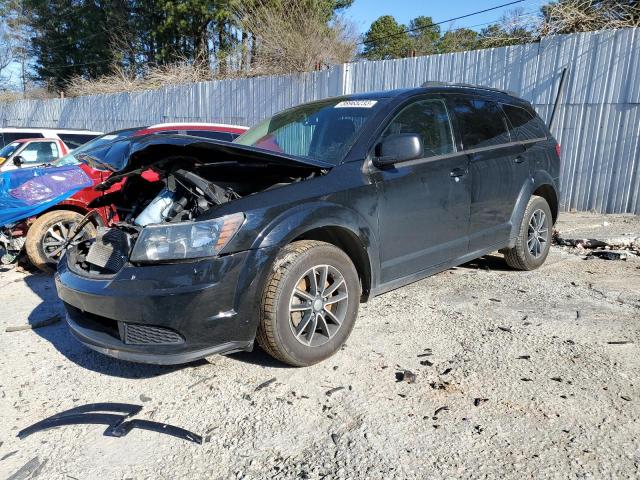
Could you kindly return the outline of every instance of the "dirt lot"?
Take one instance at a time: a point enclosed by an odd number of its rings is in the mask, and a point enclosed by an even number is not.
[[[63,323],[28,331],[5,332],[5,326],[38,322],[62,311],[50,277],[10,271],[0,273],[0,478],[86,479],[227,478],[435,478],[536,477],[637,478],[640,474],[640,257],[632,256],[626,261],[591,260],[556,246],[542,269],[528,273],[509,271],[499,255],[487,257],[379,297],[363,307],[353,335],[339,354],[318,366],[302,369],[288,368],[259,352],[221,356],[177,368],[138,365],[109,359],[74,342]],[[104,426],[68,426],[35,434],[19,441],[17,431],[43,418],[78,405],[105,401],[137,403],[145,407],[137,417],[170,423],[202,434],[206,441],[201,446],[154,432],[135,430],[124,438],[103,437]],[[640,233],[640,217],[618,216],[564,215],[559,230],[574,236]],[[418,375],[414,384],[395,379],[398,370],[407,369]]]

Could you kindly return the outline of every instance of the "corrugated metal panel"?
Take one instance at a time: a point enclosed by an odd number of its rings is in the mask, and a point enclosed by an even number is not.
[[[353,63],[318,72],[293,75],[205,82],[150,91],[42,101],[29,100],[0,104],[0,125],[9,125],[87,128],[104,131],[171,121],[209,121],[252,125],[278,111],[300,103],[336,95],[420,86],[426,80],[460,82],[484,85],[515,91],[533,104],[543,119],[548,119],[557,93],[562,69],[567,66],[568,72],[552,132],[561,144],[563,159],[561,181],[563,208],[612,213],[640,213],[640,81],[640,28],[546,37],[540,43],[404,59]]]

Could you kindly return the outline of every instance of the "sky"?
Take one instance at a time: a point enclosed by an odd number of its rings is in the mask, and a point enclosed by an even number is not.
[[[355,0],[352,6],[343,13],[352,20],[360,33],[365,33],[373,21],[382,15],[392,15],[400,23],[407,25],[412,18],[423,15],[432,17],[434,22],[438,22],[504,4],[514,0]],[[520,3],[481,14],[475,15],[455,22],[455,28],[466,27],[479,30],[488,24],[496,22],[506,12],[517,8],[523,10],[523,14],[530,15],[538,12],[540,6],[548,1],[538,0],[526,0]],[[443,32],[450,27],[449,22],[441,26]]]

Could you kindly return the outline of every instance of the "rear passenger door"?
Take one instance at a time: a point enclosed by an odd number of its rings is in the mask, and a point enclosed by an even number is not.
[[[464,151],[468,154],[471,183],[471,200],[469,230],[469,252],[475,252],[493,247],[502,249],[508,242],[511,230],[511,217],[520,191],[529,174],[529,166],[522,145],[511,137],[507,120],[499,104],[489,99],[467,95],[450,97],[450,106],[455,116]]]
[[[423,273],[448,263],[466,253],[470,195],[470,186],[468,182],[468,162],[466,156],[457,150],[450,116],[444,99],[436,96],[419,97],[404,106],[390,122],[379,140],[388,135],[403,133],[414,133],[420,135],[424,147],[423,157],[380,170],[375,174],[379,192],[379,224],[381,244],[381,283],[389,283],[401,278]]]

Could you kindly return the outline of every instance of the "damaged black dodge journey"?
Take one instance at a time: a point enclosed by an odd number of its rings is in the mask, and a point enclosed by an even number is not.
[[[80,160],[112,174],[97,188],[105,192],[92,206],[114,205],[120,221],[109,228],[100,228],[96,239],[80,242],[67,251],[55,277],[72,334],[88,347],[111,356],[132,361],[165,364],[183,363],[214,354],[251,350],[255,341],[270,354],[289,365],[307,366],[327,358],[343,346],[356,322],[359,302],[499,249],[511,267],[531,271],[546,260],[558,211],[559,146],[530,104],[505,91],[464,85],[443,85],[325,99],[291,108],[262,122],[231,143],[176,135],[131,137],[79,154]],[[111,186],[123,181],[123,188],[107,193]],[[149,169],[161,180],[147,181]]]

